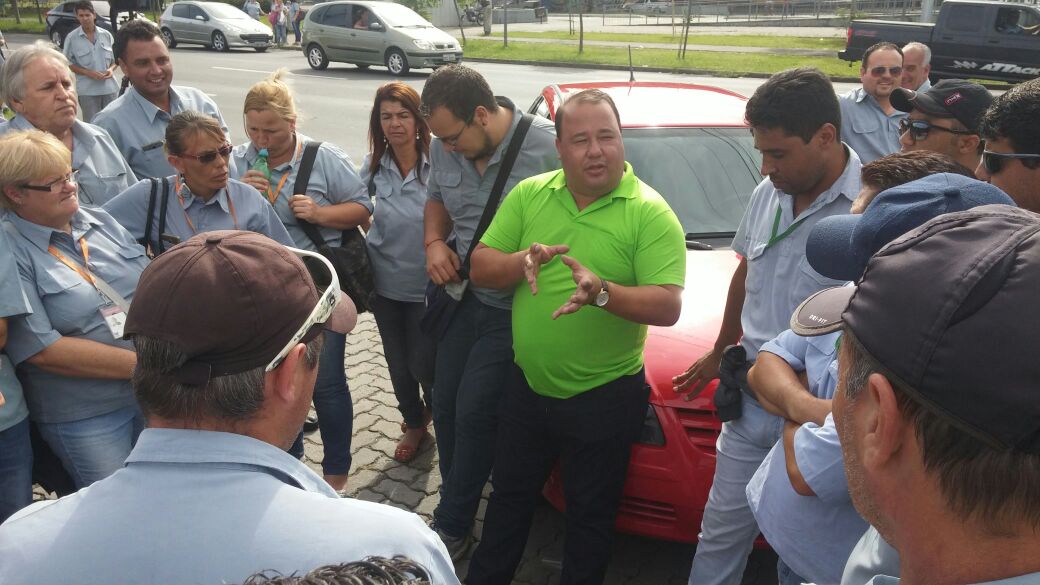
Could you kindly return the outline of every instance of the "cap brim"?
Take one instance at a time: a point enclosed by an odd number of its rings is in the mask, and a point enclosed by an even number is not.
[[[347,334],[355,327],[357,320],[357,312],[355,304],[347,294],[341,291],[340,298],[328,320],[323,325],[323,329],[333,332],[343,334]]]
[[[847,307],[851,298],[858,288],[854,286],[844,286],[825,289],[814,294],[800,304],[792,315],[790,322],[791,329],[798,335],[807,336],[819,336],[840,330],[843,325],[842,314]]]
[[[806,243],[806,258],[812,268],[825,277],[837,280],[853,281],[860,277],[866,265],[853,251],[852,236],[863,216],[857,213],[824,217],[813,226]]]
[[[909,113],[910,111],[914,109],[914,100],[918,92],[912,90],[908,90],[903,88],[897,88],[890,96],[890,103],[896,110]]]

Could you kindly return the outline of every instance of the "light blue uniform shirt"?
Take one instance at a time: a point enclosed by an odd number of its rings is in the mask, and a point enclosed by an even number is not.
[[[6,585],[64,583],[72,580],[81,585],[122,583],[149,584],[200,584],[241,583],[259,570],[270,569],[286,575],[372,556],[393,557],[400,554],[427,568],[435,585],[459,585],[445,547],[417,515],[388,505],[341,498],[315,472],[277,447],[246,436],[221,432],[148,428],[142,432],[123,469],[85,489],[64,498],[39,502],[20,511],[0,527],[0,581]]]
[[[759,527],[783,561],[798,575],[818,585],[835,585],[840,582],[847,558],[868,525],[855,510],[849,496],[840,447],[832,416],[828,415],[823,428],[808,422],[797,431],[794,442],[795,456],[804,479],[817,495],[813,497],[801,496],[794,491],[787,472],[783,441],[778,442],[769,453],[746,488],[746,495]],[[832,399],[837,385],[837,342],[840,332],[817,337],[802,337],[787,329],[760,349],[783,358],[795,371],[805,371],[809,382],[809,391],[818,398]]]
[[[427,283],[429,279],[426,269],[423,220],[430,166],[428,159],[424,155],[404,179],[388,148],[373,178],[375,204],[372,225],[367,235],[368,253],[374,276],[376,292],[383,297],[404,302],[424,302]],[[363,163],[363,181],[369,182],[370,154]]]
[[[230,141],[230,134],[216,104],[202,92],[194,88],[179,86],[170,86],[170,113],[161,110],[142,96],[131,86],[124,94],[116,99],[95,116],[93,123],[107,130],[138,178],[163,177],[175,174],[176,170],[169,163],[163,147],[166,128],[172,116],[183,111],[195,110],[215,117]]]
[[[72,168],[79,171],[78,198],[82,204],[90,206],[99,206],[127,188],[138,180],[135,174],[120,152],[110,135],[103,128],[75,119],[72,129],[73,137]],[[6,127],[0,125],[0,135],[17,130],[31,130],[36,128],[22,115],[16,115]]]
[[[970,585],[1035,585],[1040,582],[1040,572],[1036,572],[1004,579],[979,583],[969,584]],[[879,575],[872,578],[866,585],[899,585],[900,579],[896,577],[892,577],[884,575]]]
[[[861,87],[839,96],[842,118],[841,136],[844,142],[850,146],[859,156],[863,165],[885,156],[900,151],[898,124],[908,114],[894,109],[893,114],[886,114],[876,99]]]
[[[755,190],[733,240],[733,249],[747,260],[746,290],[741,319],[743,334],[741,345],[746,349],[749,359],[755,359],[762,344],[789,328],[790,317],[798,305],[813,293],[826,288],[840,285],[844,282],[823,277],[810,266],[805,255],[805,244],[814,224],[824,217],[848,213],[852,202],[860,191],[860,161],[855,153],[847,150],[849,158],[842,175],[807,208],[797,218],[793,217],[793,197],[775,188],[767,177]],[[778,207],[782,215],[776,234],[782,234],[797,220],[804,220],[793,232],[768,248]]]
[[[172,175],[169,180],[165,233],[186,241],[198,233],[220,230],[247,230],[265,235],[284,245],[295,246],[293,241],[270,205],[253,187],[232,179],[207,202],[191,193],[185,184],[181,183],[180,200],[176,191],[177,177]],[[109,213],[137,240],[143,239],[148,220],[147,216],[152,180],[142,180],[107,203],[102,208]],[[152,222],[152,250],[158,251],[159,229],[159,211],[161,206],[162,184],[160,180]],[[167,242],[166,249],[173,245]]]
[[[320,206],[351,202],[360,204],[371,213],[374,207],[368,196],[367,186],[362,180],[348,155],[336,146],[323,141],[318,150],[305,192]],[[273,191],[285,176],[286,178],[272,206],[298,248],[313,251],[318,249],[302,229],[289,206],[298,172],[303,147],[312,140],[298,132],[296,150],[291,160],[271,169],[270,185]],[[230,164],[230,176],[238,180],[245,174],[256,160],[258,151],[250,141],[235,147]],[[342,230],[317,225],[320,234],[330,246],[340,246]]]
[[[52,245],[71,261],[84,265],[79,239],[86,238],[91,272],[102,278],[127,300],[131,300],[140,275],[148,261],[143,248],[110,215],[99,209],[81,209],[72,218],[72,234],[28,222],[13,213],[6,214],[5,224],[11,245],[14,250],[22,286],[32,309],[32,315],[9,319],[8,355],[18,368],[33,419],[45,423],[69,422],[109,413],[135,404],[129,380],[108,380],[70,377],[48,372],[25,361],[64,337],[80,338],[133,351],[130,341],[114,339],[100,312],[108,303],[91,283],[48,252],[48,247]]]
[[[255,19],[259,19],[261,8],[259,2],[252,0],[247,0],[243,6],[243,11],[247,13],[251,17]]]
[[[884,540],[875,528],[871,526],[864,533],[849,556],[841,581],[841,585],[862,585],[869,582],[874,576],[891,576],[896,579],[900,573],[900,558],[898,552]]]
[[[115,63],[113,51],[113,38],[110,32],[100,27],[95,27],[95,42],[91,42],[81,27],[77,27],[66,36],[63,48],[63,53],[72,65],[99,72],[106,70]],[[117,94],[120,86],[114,77],[103,80],[96,80],[84,75],[76,74],[76,91],[79,96],[95,96]]]
[[[431,173],[428,189],[429,198],[443,203],[453,223],[453,234],[456,239],[458,257],[463,261],[470,246],[508,146],[523,114],[509,99],[497,97],[500,106],[513,111],[512,125],[490,159],[483,175],[478,173],[474,164],[459,153],[446,151],[440,139],[434,138],[431,145]],[[555,146],[555,130],[552,122],[539,116],[535,116],[504,187],[499,204],[518,183],[527,178],[560,168],[559,156]],[[489,289],[470,285],[469,289],[484,304],[503,309],[511,309],[513,289]]]
[[[21,287],[14,255],[8,242],[5,230],[0,229],[0,319],[13,317],[30,313],[31,309]],[[6,403],[0,408],[0,431],[6,430],[28,417],[28,410],[24,400],[21,386],[15,374],[14,367],[5,353],[0,353],[0,390]]]

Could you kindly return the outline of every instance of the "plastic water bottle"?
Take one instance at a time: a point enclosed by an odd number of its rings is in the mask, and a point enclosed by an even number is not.
[[[271,172],[268,163],[268,158],[269,154],[267,148],[259,150],[257,158],[250,168],[251,170],[255,170],[261,172],[265,178],[269,181],[271,177]]]

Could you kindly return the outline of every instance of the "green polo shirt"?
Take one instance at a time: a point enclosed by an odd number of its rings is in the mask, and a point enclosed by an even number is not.
[[[537,175],[519,183],[504,200],[481,241],[488,246],[509,254],[527,248],[534,242],[550,245],[565,244],[571,248],[568,254],[605,280],[625,286],[648,285],[684,285],[685,272],[685,241],[681,225],[663,197],[635,176],[628,162],[619,187],[579,212],[562,170]],[[569,398],[641,369],[648,326],[627,321],[593,305],[581,308],[578,312],[552,320],[552,313],[569,299],[576,287],[571,270],[558,257],[542,266],[538,279],[539,295],[533,296],[525,279],[517,286],[514,297],[512,327],[516,363],[521,367],[532,389],[541,395],[557,398]]]

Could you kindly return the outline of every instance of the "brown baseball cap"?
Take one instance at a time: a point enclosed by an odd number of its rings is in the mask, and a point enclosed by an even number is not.
[[[1006,205],[988,205],[943,215],[893,241],[871,259],[858,286],[823,290],[801,303],[791,320],[793,330],[804,335],[819,335],[848,327],[869,354],[883,366],[883,373],[923,407],[995,448],[1040,454],[1040,362],[1034,354],[1040,340],[1040,304],[1036,303],[1040,284],[1040,215]]]
[[[245,231],[215,231],[199,234],[158,256],[142,273],[125,324],[125,338],[141,335],[173,343],[189,357],[186,363],[167,374],[183,383],[203,386],[209,379],[243,372],[268,364],[294,337],[312,314],[332,280],[331,266],[315,254],[288,248],[263,235]],[[310,326],[299,341],[305,343],[314,339],[323,329],[345,334],[353,328],[357,315],[353,304],[344,293],[335,293],[340,296],[327,321]]]

